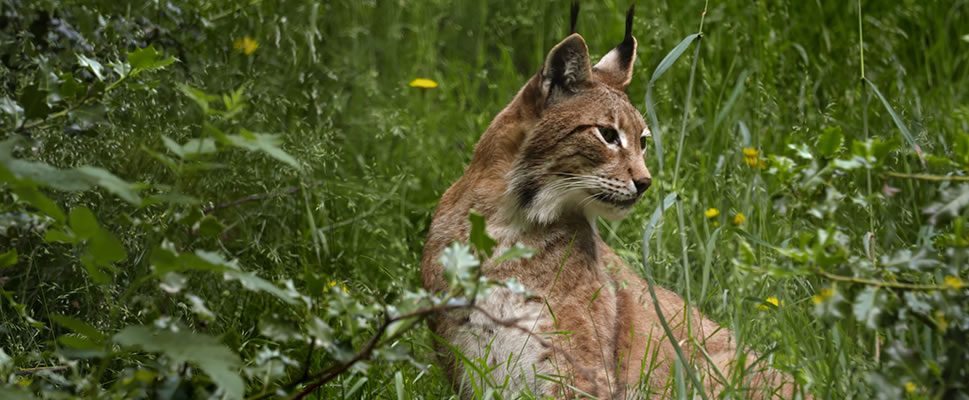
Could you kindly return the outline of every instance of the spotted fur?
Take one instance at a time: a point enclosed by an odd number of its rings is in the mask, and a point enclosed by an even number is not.
[[[626,94],[635,61],[636,39],[631,35],[632,13],[630,9],[625,40],[592,68],[584,39],[574,32],[551,50],[540,72],[530,79],[485,131],[463,176],[445,192],[431,223],[422,261],[422,282],[429,291],[448,290],[438,259],[444,247],[456,240],[468,240],[468,213],[472,208],[486,217],[489,232],[503,249],[518,243],[541,250],[534,258],[482,265],[484,275],[495,280],[515,279],[535,294],[528,298],[501,288],[477,303],[488,315],[475,311],[436,315],[429,320],[433,332],[470,359],[485,359],[491,370],[486,378],[467,371],[443,345],[438,348],[453,383],[468,397],[471,383],[491,382],[513,398],[522,390],[559,398],[576,396],[574,389],[601,398],[624,398],[629,395],[661,398],[673,365],[674,350],[661,329],[643,279],[626,266],[601,239],[596,226],[596,217],[622,218],[650,185],[651,177],[645,165],[641,137],[650,131]],[[703,376],[709,390],[720,390],[710,370],[713,365],[725,372],[738,353],[730,332],[700,314],[675,293],[658,287],[659,305]],[[764,383],[778,381],[763,373],[755,375],[753,384],[762,386],[754,397],[765,398]],[[707,363],[687,337],[696,338],[715,362]],[[690,332],[683,317],[690,313]],[[652,369],[652,375],[640,376],[640,371]]]

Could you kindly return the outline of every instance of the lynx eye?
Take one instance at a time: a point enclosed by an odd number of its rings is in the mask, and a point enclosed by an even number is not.
[[[619,134],[615,129],[604,127],[597,127],[602,137],[607,143],[614,144],[621,146],[620,137],[619,139]]]
[[[644,151],[645,151],[646,147],[646,136],[641,136],[640,139],[640,149]]]

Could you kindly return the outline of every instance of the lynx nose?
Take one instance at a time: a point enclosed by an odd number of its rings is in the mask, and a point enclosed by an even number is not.
[[[634,180],[633,182],[636,188],[638,195],[642,195],[645,190],[647,190],[651,184],[651,177],[646,177]]]

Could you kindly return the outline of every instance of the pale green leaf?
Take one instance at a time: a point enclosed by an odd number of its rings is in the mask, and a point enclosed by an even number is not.
[[[129,326],[114,336],[114,340],[122,346],[140,348],[150,352],[154,352],[164,354],[177,364],[187,362],[195,364],[203,371],[220,387],[225,391],[227,399],[241,399],[245,392],[245,383],[239,373],[243,363],[240,357],[217,339],[211,336],[185,331],[178,333],[164,330],[157,331],[145,326]]]

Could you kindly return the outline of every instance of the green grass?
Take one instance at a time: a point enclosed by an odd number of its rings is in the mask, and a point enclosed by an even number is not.
[[[172,190],[197,197],[203,204],[133,206],[103,190],[69,191],[43,190],[64,210],[86,205],[128,250],[108,284],[96,284],[81,265],[82,247],[43,241],[45,229],[17,218],[41,214],[5,185],[0,252],[17,249],[19,262],[0,270],[0,346],[16,369],[65,365],[68,358],[83,360],[61,373],[71,384],[34,374],[4,376],[0,383],[20,382],[37,392],[55,387],[73,395],[98,397],[80,378],[98,376],[105,391],[141,367],[206,388],[171,364],[157,364],[142,352],[88,360],[57,339],[71,330],[49,319],[51,314],[76,317],[111,335],[125,327],[169,317],[188,330],[216,336],[256,371],[247,378],[247,396],[269,394],[278,385],[337,364],[339,351],[359,351],[379,327],[381,304],[405,305],[420,285],[420,255],[436,201],[470,161],[473,146],[492,119],[539,68],[548,50],[568,34],[568,2],[182,1],[172,7],[95,1],[17,1],[1,6],[0,96],[21,102],[26,87],[54,88],[49,72],[71,72],[91,83],[95,78],[77,65],[76,52],[107,63],[149,43],[180,62],[150,75],[159,85],[150,91],[121,87],[105,96],[105,114],[92,129],[72,134],[65,119],[18,131],[7,112],[0,114],[3,137],[26,136],[35,144],[15,156],[66,168],[92,164],[145,186],[144,195]],[[661,59],[702,24],[703,34],[654,83],[651,95],[663,143],[662,168],[651,143],[646,160],[655,184],[629,217],[619,222],[599,221],[603,238],[632,266],[642,269],[641,244],[650,216],[668,193],[679,193],[651,236],[650,268],[657,284],[675,290],[808,385],[819,398],[867,398],[915,383],[914,397],[952,396],[969,390],[945,354],[966,354],[966,301],[943,291],[931,306],[944,306],[952,328],[938,330],[939,318],[906,310],[913,300],[891,286],[894,281],[940,286],[948,274],[966,280],[964,206],[938,225],[922,210],[959,189],[959,184],[887,177],[884,172],[966,175],[968,145],[960,147],[969,125],[969,2],[872,1],[858,2],[714,2],[694,1],[638,1],[634,32],[639,41],[638,63],[628,97],[645,115],[647,86]],[[422,324],[380,347],[402,350],[406,360],[382,352],[366,369],[353,367],[312,394],[317,398],[447,398],[456,395],[431,357],[434,340]],[[316,303],[305,311],[202,271],[187,271],[184,291],[200,296],[215,318],[202,318],[184,296],[165,293],[154,279],[128,290],[153,270],[152,253],[165,240],[183,254],[199,249],[218,251],[280,287],[288,280]],[[281,147],[303,165],[302,173],[258,152],[228,150],[203,158],[225,168],[174,173],[142,149],[165,153],[163,135],[182,143],[203,134],[203,121],[235,134],[239,128],[282,135]],[[811,250],[820,230],[843,235],[818,250],[850,255],[825,272],[888,283],[874,292],[877,330],[855,315],[863,284],[837,283],[844,303],[815,306],[811,299],[834,281],[771,248]],[[622,39],[625,2],[584,2],[578,26],[595,61]],[[811,184],[809,180],[833,158],[851,159],[853,142],[870,138],[899,142],[877,168],[834,171]],[[218,95],[244,86],[247,106],[233,120],[206,116],[176,87],[181,83]],[[314,314],[335,329],[333,347],[314,348],[265,331],[277,325],[304,332]],[[208,236],[195,225],[199,208],[301,186],[301,190],[218,209],[212,213],[225,230]],[[890,260],[928,246],[945,265],[919,270],[892,269]],[[825,129],[841,129],[845,142],[838,154],[825,158],[816,148]],[[255,358],[271,348],[299,364],[271,373]],[[930,160],[924,170],[874,86]],[[743,147],[756,148],[768,169],[750,168],[744,161]],[[249,35],[260,44],[251,56],[233,48],[233,42]],[[784,180],[775,168],[791,159],[800,175]],[[51,18],[67,21],[83,42],[54,29]],[[430,90],[407,86],[415,78],[431,78],[440,85]],[[891,354],[906,349],[919,355],[910,364]],[[875,249],[872,265],[862,265],[867,249]],[[901,189],[892,197],[881,194],[885,185]],[[864,68],[860,54],[859,21],[863,28]],[[737,212],[747,217],[737,228],[731,223]],[[757,307],[775,296],[780,306]],[[719,209],[719,216],[706,218],[707,208]],[[356,301],[369,309],[341,308]]]

